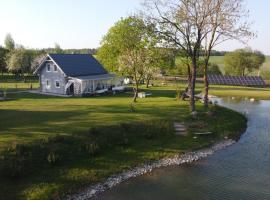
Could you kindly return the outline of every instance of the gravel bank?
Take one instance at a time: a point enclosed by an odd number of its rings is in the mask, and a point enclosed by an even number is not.
[[[106,180],[106,181],[90,186],[78,194],[72,195],[66,198],[68,200],[83,200],[90,199],[105,191],[106,191],[121,183],[130,179],[150,172],[154,169],[170,166],[175,166],[180,165],[185,163],[189,163],[197,161],[211,155],[217,151],[225,148],[235,143],[235,140],[226,140],[219,142],[212,146],[211,147],[195,151],[180,155],[177,155],[171,158],[168,158],[157,161],[150,163],[138,166],[133,169],[111,177]]]

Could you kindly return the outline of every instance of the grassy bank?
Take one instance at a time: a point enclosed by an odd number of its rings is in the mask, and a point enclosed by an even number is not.
[[[122,94],[115,96],[88,98],[63,98],[51,97],[29,94],[10,94],[11,101],[0,102],[0,145],[2,164],[2,174],[0,178],[0,193],[2,199],[58,199],[84,186],[103,180],[111,175],[133,167],[146,161],[159,159],[206,146],[227,136],[236,138],[247,123],[245,118],[239,114],[223,108],[213,107],[210,114],[206,114],[201,104],[197,105],[200,114],[197,119],[190,118],[188,107],[188,102],[180,102],[175,99],[175,90],[171,87],[155,87],[151,89],[152,96],[139,101],[133,108],[130,104],[132,94]],[[174,136],[172,125],[174,121],[187,123],[188,129],[188,137]],[[210,131],[214,133],[209,136],[203,136],[193,139],[195,132]]]
[[[222,97],[228,96],[231,97],[235,97],[252,98],[264,100],[269,100],[270,98],[270,88],[257,88],[251,87],[225,86],[211,86],[210,89],[210,94]]]

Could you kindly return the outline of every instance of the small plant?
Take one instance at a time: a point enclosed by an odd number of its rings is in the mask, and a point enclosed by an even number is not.
[[[91,143],[85,143],[84,146],[85,151],[92,156],[96,155],[99,151],[100,149],[97,143],[93,142],[89,142]]]
[[[1,164],[0,169],[2,174],[5,176],[13,178],[19,177],[23,175],[26,168],[27,155],[27,151],[26,147],[22,144],[18,145],[19,144],[14,144],[3,152],[2,154],[1,161],[0,160]]]
[[[61,160],[61,156],[58,154],[54,152],[50,152],[47,157],[47,160],[49,164],[54,165],[60,162]]]
[[[136,112],[135,107],[133,103],[131,103],[130,106],[130,112]]]

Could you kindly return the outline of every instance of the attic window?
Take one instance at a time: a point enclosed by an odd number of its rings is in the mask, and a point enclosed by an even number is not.
[[[54,65],[54,71],[57,72],[57,67],[58,66]]]
[[[47,72],[50,72],[51,70],[51,65],[49,64],[47,64]]]

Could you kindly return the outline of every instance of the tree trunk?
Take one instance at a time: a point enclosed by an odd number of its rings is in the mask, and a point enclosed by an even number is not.
[[[151,77],[147,77],[146,82],[146,88],[150,88],[149,87]]]
[[[209,87],[208,74],[208,70],[209,58],[210,52],[209,52],[205,61],[204,72],[204,94],[205,92],[204,97],[204,107],[207,108],[208,108],[209,104],[209,97],[208,99],[209,91]]]
[[[136,84],[133,88],[134,93],[133,102],[136,103],[137,102],[138,92],[138,83],[136,83]]]
[[[208,108],[209,102],[209,97],[208,99],[209,91],[209,84],[207,70],[207,66],[205,70],[204,68],[205,73],[204,71],[204,84],[205,88],[203,89],[205,89],[204,94],[205,92],[204,97],[204,107],[207,108]]]
[[[191,72],[190,65],[187,66],[188,70],[188,75],[187,80],[188,84],[186,88],[181,96],[181,100],[186,100],[184,99],[188,96],[190,96],[191,81],[191,75],[192,77]]]
[[[195,107],[195,93],[196,81],[197,71],[197,67],[196,58],[192,58],[192,65],[191,74],[191,78],[189,86],[190,96],[190,111],[193,112],[194,112],[196,108]]]

